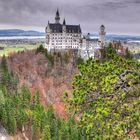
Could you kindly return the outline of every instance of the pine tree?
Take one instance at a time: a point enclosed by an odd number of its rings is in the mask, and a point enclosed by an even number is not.
[[[51,134],[49,125],[46,125],[43,132],[43,136],[42,140],[51,140]]]
[[[3,126],[7,128],[7,123],[8,119],[7,112],[4,106],[2,110],[2,116],[1,114],[2,120],[2,124],[5,125]]]
[[[125,53],[126,53],[125,56],[126,59],[133,59],[133,56],[127,47]]]

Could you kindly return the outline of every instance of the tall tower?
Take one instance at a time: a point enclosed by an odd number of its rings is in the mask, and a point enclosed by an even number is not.
[[[103,25],[100,26],[99,35],[99,40],[101,44],[100,43],[101,47],[103,47],[105,46],[105,37],[106,33],[105,30],[105,26]]]
[[[58,24],[60,20],[60,16],[58,8],[56,14],[55,19],[55,23],[57,23]]]

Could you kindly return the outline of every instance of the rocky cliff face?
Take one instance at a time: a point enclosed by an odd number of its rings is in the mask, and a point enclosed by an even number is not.
[[[38,90],[40,93],[41,101],[44,106],[53,105],[56,110],[60,116],[65,117],[65,109],[63,101],[63,96],[65,91],[66,91],[70,94],[72,91],[72,85],[71,83],[74,76],[77,70],[76,69],[75,63],[72,58],[69,54],[69,57],[65,58],[60,54],[56,53],[57,54],[53,54],[54,60],[53,66],[48,60],[43,53],[36,53],[35,50],[33,51],[29,51],[10,55],[8,59],[9,68],[18,76],[19,80],[19,88],[24,85],[26,85],[30,90],[32,94],[35,94]]]

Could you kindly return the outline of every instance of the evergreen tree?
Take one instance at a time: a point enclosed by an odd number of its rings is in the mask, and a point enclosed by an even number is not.
[[[42,44],[37,48],[36,53],[36,54],[40,53],[44,53],[45,51],[45,50]]]
[[[76,76],[73,82],[73,89],[74,87],[73,97],[70,99],[68,99],[69,105],[71,110],[75,112],[76,114],[81,116],[80,123],[81,128],[86,131],[87,139],[105,139],[103,140],[112,139],[118,140],[123,139],[130,139],[130,133],[135,131],[135,136],[139,139],[140,137],[139,132],[140,116],[137,114],[140,114],[140,106],[139,102],[140,98],[140,63],[134,60],[128,60],[124,58],[117,56],[111,47],[108,52],[111,54],[108,54],[109,60],[103,62],[99,60],[94,60],[90,59],[84,64],[79,66],[80,74]]]
[[[42,140],[51,140],[51,136],[50,127],[47,125],[46,125],[43,132],[43,136]]]
[[[117,53],[115,49],[114,49],[112,44],[111,41],[108,45],[107,50],[106,48],[107,58],[111,59],[115,57]]]
[[[130,52],[128,48],[126,48],[126,52],[124,53],[126,53],[125,58],[128,59],[133,59],[133,56]]]

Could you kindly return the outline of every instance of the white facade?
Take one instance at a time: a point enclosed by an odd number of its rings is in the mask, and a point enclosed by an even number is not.
[[[50,33],[46,35],[46,47],[48,50],[55,49],[79,49],[81,45],[80,40],[81,42],[81,34],[67,33]]]
[[[96,40],[92,39],[90,39],[90,35],[88,32],[88,35],[83,37],[82,41],[82,45],[80,46],[82,46],[80,51],[81,55],[81,57],[85,59],[85,60],[91,57],[94,58],[94,54],[95,48],[97,45],[97,38]]]
[[[79,49],[81,46],[81,33],[82,35],[80,25],[66,25],[66,22],[64,18],[63,24],[60,24],[59,21],[60,21],[59,12],[57,11],[55,19],[55,23],[49,23],[48,21],[48,24],[46,28],[46,41],[45,46],[49,51],[53,49]]]
[[[101,25],[99,31],[99,37],[98,41],[97,39],[90,39],[90,35],[88,32],[87,36],[84,37],[82,41],[82,46],[80,51],[81,55],[81,57],[85,59],[86,60],[89,58],[100,58],[102,57],[101,50],[105,48],[106,43],[105,38],[106,33],[105,30],[105,26],[103,25]]]

